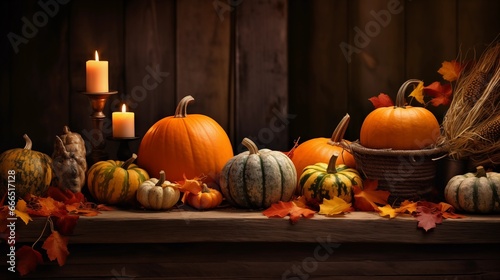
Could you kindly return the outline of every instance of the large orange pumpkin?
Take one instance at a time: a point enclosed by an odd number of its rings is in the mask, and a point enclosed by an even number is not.
[[[331,137],[332,138],[323,138],[325,137],[314,138],[300,144],[293,152],[292,160],[296,168],[297,172],[298,181],[305,167],[311,165],[321,162],[328,163],[335,152],[339,153],[336,163],[336,165],[344,164],[354,169],[356,165],[353,155],[342,146],[342,142],[349,144],[350,142],[343,139],[346,130],[350,120],[349,114],[346,114],[338,124]]]
[[[140,144],[138,154],[138,164],[150,174],[158,174],[164,169],[166,179],[173,182],[184,180],[184,176],[191,178],[205,176],[204,182],[210,184],[218,181],[221,171],[227,161],[233,157],[232,145],[225,131],[216,121],[209,117],[201,114],[187,114],[187,104],[195,99],[191,96],[186,96],[179,102],[174,116],[165,117],[154,124],[145,134]]]
[[[413,150],[421,149],[436,143],[438,137],[440,133],[440,126],[435,116],[427,108],[407,106],[405,103],[405,91],[409,85],[422,82],[418,80],[412,79],[405,82],[400,88],[397,95],[395,106],[377,108],[367,115],[362,125],[360,133],[360,144],[365,147],[375,149]]]

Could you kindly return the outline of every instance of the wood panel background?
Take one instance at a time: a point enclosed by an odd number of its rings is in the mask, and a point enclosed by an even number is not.
[[[252,137],[260,147],[283,150],[289,149],[296,138],[301,137],[301,142],[314,137],[329,137],[342,116],[349,112],[352,119],[345,138],[352,140],[357,139],[362,120],[373,109],[367,99],[381,92],[394,96],[400,85],[408,78],[420,78],[429,83],[441,78],[436,71],[444,60],[471,58],[480,54],[490,42],[496,40],[500,30],[500,1],[434,0],[289,0],[212,0],[72,0],[22,1],[8,0],[1,3],[0,30],[1,34],[0,57],[0,151],[24,145],[22,135],[26,132],[32,139],[36,150],[51,154],[54,136],[61,133],[64,124],[88,139],[91,130],[90,105],[81,93],[85,86],[85,61],[92,59],[94,50],[99,50],[101,59],[109,61],[110,88],[120,92],[107,103],[104,135],[111,135],[110,112],[117,111],[120,103],[125,102],[136,115],[136,134],[141,137],[159,119],[173,114],[177,103],[183,96],[190,94],[195,98],[188,112],[206,114],[219,122],[231,138],[235,153],[241,151],[240,143],[243,137]],[[358,48],[348,59],[341,49],[341,44]],[[107,142],[107,151],[112,158],[117,148],[116,143]],[[146,75],[153,75],[157,83],[153,86],[144,85]],[[9,39],[14,34],[25,38],[16,46]],[[444,114],[446,108],[431,108],[439,118]],[[365,41],[360,44],[359,32],[364,32]],[[35,30],[28,30],[26,21],[33,25]],[[137,149],[138,141],[131,148]]]

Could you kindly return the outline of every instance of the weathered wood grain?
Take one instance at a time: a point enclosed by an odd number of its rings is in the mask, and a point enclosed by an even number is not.
[[[288,89],[287,28],[288,2],[283,0],[262,0],[260,1],[242,1],[240,5],[234,7],[235,19],[235,88],[235,154],[246,150],[240,143],[244,137],[251,138],[260,148],[279,149],[284,150],[293,143],[288,143],[288,125],[294,121],[288,117]]]
[[[412,217],[399,217],[395,219],[382,218],[376,213],[354,212],[338,218],[329,218],[318,214],[312,219],[304,219],[293,225],[286,219],[267,218],[260,212],[229,209],[203,212],[179,209],[165,212],[119,211],[104,212],[96,217],[81,217],[71,240],[72,244],[83,243],[127,243],[136,236],[141,236],[143,232],[148,232],[148,237],[135,242],[154,243],[215,242],[318,242],[318,239],[327,239],[333,242],[395,243],[440,244],[500,243],[500,216],[473,216],[458,220],[447,219],[434,230],[427,232],[417,228],[417,221]],[[38,219],[27,226],[21,225],[19,229],[19,242],[29,242],[37,239],[44,224],[44,219]],[[367,229],[377,229],[372,231]]]

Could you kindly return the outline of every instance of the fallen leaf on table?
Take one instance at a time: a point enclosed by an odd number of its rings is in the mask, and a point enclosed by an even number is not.
[[[66,215],[64,216],[59,217],[55,217],[52,219],[54,222],[54,226],[55,228],[60,234],[65,235],[69,235],[73,234],[74,229],[76,226],[78,219],[79,221],[79,216],[77,215]]]
[[[391,192],[382,190],[378,190],[378,180],[367,179],[363,181],[363,188],[361,188],[357,185],[353,186],[354,192],[354,208],[359,211],[368,211],[372,212],[375,211],[379,211],[377,204],[382,205],[388,204],[386,203]]]
[[[417,209],[417,202],[413,202],[408,200],[404,200],[396,210],[399,213],[403,213],[407,212],[410,214],[414,213]]]
[[[416,214],[416,218],[418,222],[418,223],[417,227],[422,228],[426,231],[436,227],[437,224],[441,224],[442,222],[442,213],[438,210],[435,208],[430,208],[426,206],[418,206],[417,209]]]
[[[289,215],[290,217],[290,223],[295,224],[301,217],[308,218],[313,217],[316,212],[307,208],[299,207],[293,202],[284,202],[280,201],[273,204],[267,209],[263,211],[263,215],[264,215],[270,218],[273,217],[277,217],[282,218]]]
[[[26,202],[22,199],[19,199],[16,205],[16,208],[15,213],[17,217],[21,218],[26,225],[30,222],[28,221],[32,221],[32,219],[28,213],[26,212],[27,210],[27,206]]]
[[[391,205],[387,204],[385,206],[381,207],[377,207],[379,211],[380,216],[384,217],[385,216],[389,216],[389,218],[395,218],[397,215],[396,209],[392,208]]]
[[[323,203],[321,204],[320,205],[320,211],[317,213],[322,214],[328,216],[333,216],[343,214],[347,212],[351,212],[353,210],[350,203],[345,202],[344,200],[338,197],[333,197],[333,199],[323,199]]]
[[[26,201],[27,205],[27,210],[26,212],[32,216],[40,216],[44,217],[53,216],[58,216],[67,215],[67,212],[65,208],[65,204],[61,202],[57,201],[50,197],[42,197],[32,196]]]
[[[439,202],[438,206],[443,216],[443,218],[457,219],[461,218],[465,218],[465,216],[464,215],[456,214],[455,212],[455,208],[451,205],[447,203],[443,202]]]
[[[37,265],[43,263],[43,258],[41,253],[29,246],[24,245],[18,249],[15,254],[17,259],[16,268],[22,277],[23,276],[36,269]]]
[[[65,264],[67,256],[70,254],[67,248],[68,238],[60,235],[58,231],[53,231],[49,237],[45,241],[41,247],[46,250],[49,258],[52,261],[57,259],[59,266],[63,266]]]

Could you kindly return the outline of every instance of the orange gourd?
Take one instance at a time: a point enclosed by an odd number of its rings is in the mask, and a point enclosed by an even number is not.
[[[331,137],[332,138],[323,138],[325,137],[314,138],[302,143],[294,150],[292,159],[297,171],[297,183],[303,171],[306,166],[312,165],[320,162],[327,163],[336,151],[339,155],[336,161],[336,165],[344,164],[349,167],[354,168],[356,167],[356,163],[352,154],[347,150],[345,150],[341,143],[349,144],[350,142],[343,139],[346,130],[350,120],[349,114],[346,114],[338,124]]]
[[[221,171],[227,161],[233,157],[232,145],[225,131],[216,121],[209,117],[201,114],[187,114],[187,104],[195,99],[191,96],[186,96],[179,102],[174,116],[165,117],[154,124],[145,134],[140,144],[138,152],[138,164],[150,174],[158,174],[164,169],[166,179],[173,182],[182,181],[186,178],[191,178],[205,176],[204,182],[211,183],[217,182]]]
[[[203,184],[202,187],[203,187],[202,191],[197,194],[190,193],[186,193],[185,202],[189,205],[199,210],[205,210],[214,208],[220,205],[223,199],[222,195],[217,189],[208,188],[206,184]]]
[[[414,107],[405,104],[405,92],[408,86],[420,82],[419,80],[412,79],[405,82],[400,88],[397,95],[395,106],[377,108],[367,115],[362,125],[360,133],[360,144],[365,147],[375,149],[414,150],[421,149],[436,143],[437,139],[440,134],[440,127],[435,115],[424,107]]]

